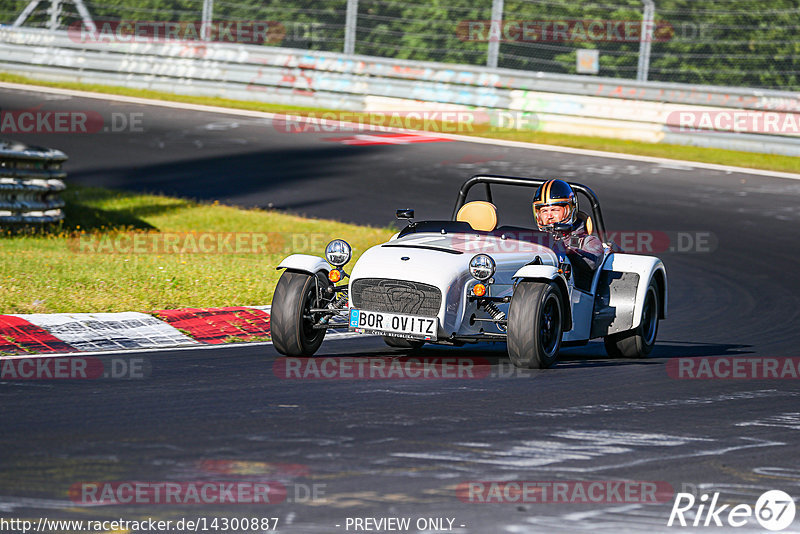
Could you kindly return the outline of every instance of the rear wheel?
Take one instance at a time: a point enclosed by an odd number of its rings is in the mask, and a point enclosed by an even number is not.
[[[406,339],[392,336],[383,336],[383,340],[389,347],[410,350],[415,350],[419,349],[423,346],[425,342],[423,341]]]
[[[650,354],[654,346],[658,330],[660,302],[655,280],[653,280],[648,287],[643,306],[640,325],[632,330],[603,337],[607,354],[612,357],[643,358]]]
[[[508,313],[507,346],[510,359],[517,367],[530,368],[550,368],[557,362],[563,333],[564,317],[561,291],[554,283],[522,281],[515,288]]]
[[[280,278],[275,290],[270,315],[270,327],[273,344],[279,353],[289,356],[311,356],[319,349],[327,330],[313,328],[316,316],[312,317],[310,309],[319,306],[317,299],[317,286],[324,287],[330,282],[322,275],[313,276],[307,273],[284,271]]]

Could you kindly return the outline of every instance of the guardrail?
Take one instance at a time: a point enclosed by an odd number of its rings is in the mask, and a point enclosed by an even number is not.
[[[54,149],[28,146],[17,142],[0,139],[0,224],[40,224],[56,222],[64,219],[63,207],[65,202],[57,195],[66,188],[63,180],[67,174],[60,169],[68,157],[62,152]]]
[[[543,131],[677,144],[684,144],[800,156],[800,93],[646,82],[397,60],[261,46],[193,41],[144,42],[100,42],[85,40],[80,33],[0,27],[0,70],[42,78],[126,86],[195,95],[357,111],[417,111],[441,104],[451,109],[493,109],[535,115],[536,120],[520,121],[519,129],[534,127]],[[775,120],[765,126],[765,114]]]

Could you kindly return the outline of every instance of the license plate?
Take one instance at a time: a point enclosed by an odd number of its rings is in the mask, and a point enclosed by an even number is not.
[[[349,330],[361,333],[388,335],[405,338],[435,341],[437,338],[438,318],[420,317],[381,312],[351,309],[350,316]]]

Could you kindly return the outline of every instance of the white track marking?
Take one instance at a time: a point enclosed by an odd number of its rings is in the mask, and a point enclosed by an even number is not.
[[[473,143],[571,154],[595,157],[635,161],[665,165],[681,166],[688,170],[699,169],[714,170],[729,173],[740,173],[796,180],[800,180],[800,174],[781,172],[665,158],[627,154],[514,141],[467,136],[435,132],[430,134],[454,140]],[[282,115],[273,113],[159,100],[57,88],[0,82],[0,88],[87,98],[178,109],[230,115],[281,120]],[[339,125],[352,128],[364,127],[355,123],[315,118],[307,120],[297,116],[297,122],[313,122],[319,124]],[[369,130],[405,133],[420,133],[420,131],[398,128],[372,126]]]
[[[721,456],[728,453],[753,448],[781,446],[785,446],[786,442],[769,441],[751,438],[740,438],[741,441],[747,441],[752,443],[731,446],[718,449],[707,449],[694,452],[679,453],[675,455],[655,457],[623,462],[618,464],[598,466],[589,468],[585,467],[569,468],[571,467],[547,468],[543,470],[558,471],[566,471],[582,473],[587,473],[607,470],[610,469],[621,469],[652,462],[662,462],[668,460],[684,459],[711,456]]]
[[[650,410],[654,408],[659,408],[683,406],[692,406],[710,404],[721,402],[773,397],[791,397],[800,396],[800,392],[770,390],[759,390],[731,393],[702,397],[692,397],[663,400],[656,400],[634,401],[612,404],[598,404],[551,409],[546,412],[513,412],[517,415],[537,417],[563,417],[578,416],[601,413],[607,413],[619,411],[644,410]]]
[[[745,426],[758,426],[790,429],[795,430],[800,430],[800,412],[788,412],[770,416],[756,420],[737,423],[736,426],[742,427]]]
[[[497,446],[469,451],[444,451],[413,453],[391,453],[389,456],[425,460],[459,462],[490,465],[506,468],[536,468],[543,471],[587,473],[626,468],[651,462],[712,456],[721,456],[727,453],[746,449],[787,445],[787,443],[749,438],[737,438],[739,444],[728,446],[720,446],[715,439],[626,432],[621,433],[590,432],[558,433],[550,435],[553,439],[531,440],[513,443],[504,450]],[[680,452],[613,463],[613,459],[632,452],[642,447],[666,448]],[[574,462],[584,462],[588,465],[579,465]],[[558,440],[566,437],[569,441]],[[607,462],[602,462],[600,458],[605,458]]]

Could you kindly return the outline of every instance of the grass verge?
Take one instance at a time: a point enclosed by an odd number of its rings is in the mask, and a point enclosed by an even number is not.
[[[217,204],[201,204],[177,198],[72,186],[61,195],[66,201],[67,220],[45,232],[6,234],[0,242],[0,313],[110,312],[241,305],[264,305],[270,303],[280,272],[274,268],[290,253],[324,254],[324,245],[333,238],[346,238],[354,249],[354,260],[367,248],[388,239],[395,230],[359,226],[330,221],[309,219],[271,211],[241,209]]]
[[[800,158],[788,156],[679,145],[657,144],[635,141],[530,131],[498,131],[485,127],[477,126],[471,131],[459,131],[460,134],[560,146],[700,162],[785,172],[800,173]],[[331,110],[209,97],[202,97],[147,90],[101,85],[69,82],[53,82],[38,80],[14,74],[0,72],[0,81],[95,92],[153,99],[277,113],[322,113]],[[443,129],[440,123],[432,120],[430,131],[454,131],[451,129]]]

